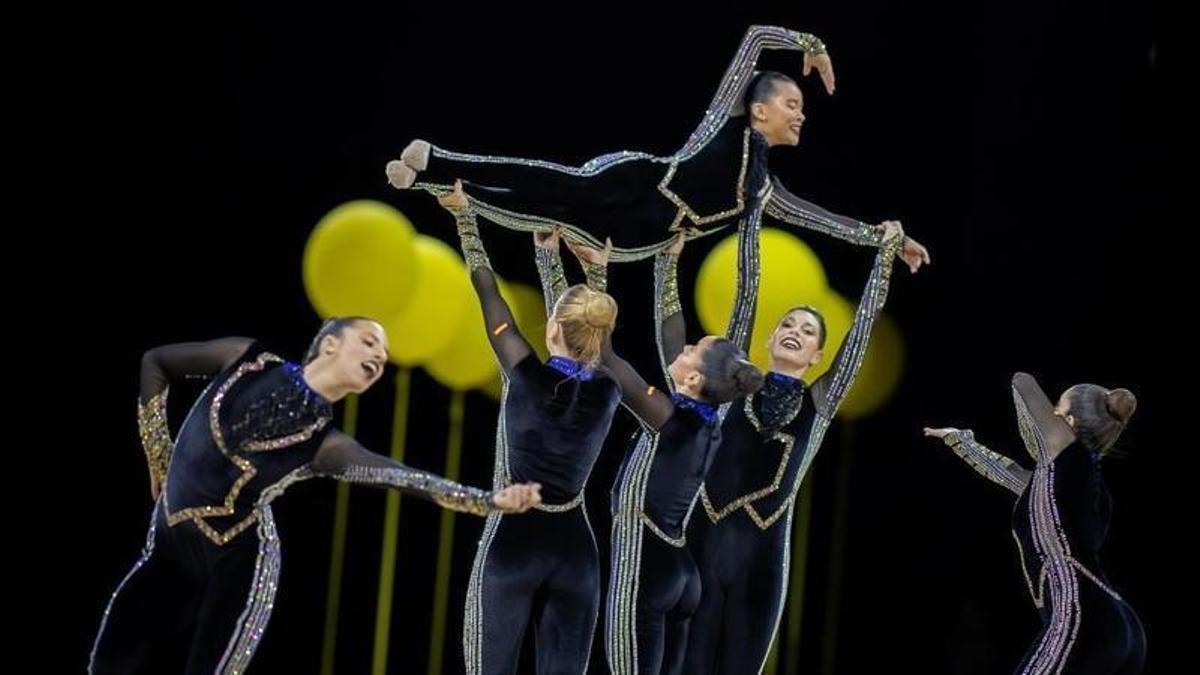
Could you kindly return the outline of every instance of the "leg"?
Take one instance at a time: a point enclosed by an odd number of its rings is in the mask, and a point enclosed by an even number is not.
[[[564,573],[563,578],[549,589],[536,626],[537,670],[538,675],[577,674],[586,672],[600,601],[599,569],[598,562],[589,568],[576,568]]]
[[[578,675],[586,673],[600,601],[600,577],[598,553],[590,530],[580,508],[573,513],[554,516],[559,520],[571,520],[576,522],[562,524],[569,534],[558,549],[559,567],[548,581],[544,605],[536,618],[536,658],[538,675]]]
[[[719,648],[721,657],[720,673],[734,673],[761,672],[776,634],[787,588],[788,570],[787,540],[784,535],[790,530],[790,519],[781,519],[768,532],[747,531],[743,545],[737,548],[742,554],[736,577],[730,583],[725,605]],[[744,528],[748,530],[754,526],[744,522]]]
[[[662,672],[671,675],[679,675],[692,672],[684,669],[684,660],[689,640],[689,627],[700,601],[702,590],[701,578],[686,549],[679,549],[679,557],[688,569],[686,573],[687,582],[675,607],[666,617]]]
[[[674,207],[658,193],[656,185],[666,170],[664,165],[640,157],[599,164],[600,168],[583,169],[530,160],[484,157],[452,153],[435,148],[428,163],[428,169],[417,177],[416,187],[438,194],[451,187],[456,179],[464,179],[466,192],[482,217],[512,229],[537,231],[561,225],[569,238],[602,247],[606,237],[611,237],[617,250],[636,249],[668,241],[670,237],[669,227],[675,215]]]
[[[722,564],[730,553],[722,545],[727,524],[713,524],[705,515],[701,514],[694,517],[688,533],[689,544],[696,553],[696,564],[700,574],[701,592],[698,607],[691,619],[683,665],[683,672],[701,675],[710,675],[715,672],[724,611],[726,590],[720,575]]]
[[[518,666],[520,651],[531,613],[533,598],[544,578],[540,557],[540,547],[534,532],[538,524],[524,519],[539,519],[543,514],[535,513],[502,519],[482,567],[480,586],[481,622],[480,672],[490,675],[515,673]]]
[[[209,579],[197,617],[197,628],[191,644],[186,675],[198,675],[212,673],[241,673],[245,671],[266,629],[278,584],[281,563],[279,543],[270,509],[265,507],[261,512],[256,536],[246,532],[221,547],[204,540]]]
[[[185,642],[194,625],[195,610],[199,603],[199,584],[174,557],[164,533],[157,532],[152,526],[143,554],[113,594],[100,625],[89,664],[89,674],[176,672],[183,657],[171,648]],[[178,657],[178,662],[173,662],[172,656]]]
[[[699,583],[693,565],[689,576],[690,557],[684,549],[674,547],[651,535],[645,536],[637,603],[636,629],[637,643],[637,673],[656,674],[663,672],[673,654],[666,653],[669,625],[679,620],[681,608],[685,610],[689,619],[699,598]],[[685,599],[692,601],[690,607],[686,607]]]
[[[647,608],[640,609],[636,621],[637,649],[637,675],[658,675],[661,671],[663,659],[663,651],[666,638],[666,614]],[[623,675],[618,671],[614,671],[619,675]]]

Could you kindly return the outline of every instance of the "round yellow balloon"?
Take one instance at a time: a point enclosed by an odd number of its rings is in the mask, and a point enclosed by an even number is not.
[[[321,316],[365,316],[382,320],[399,312],[407,304],[415,285],[414,254],[415,229],[404,215],[387,204],[370,200],[358,200],[338,206],[321,219],[310,235],[303,254],[302,277],[310,303]]]
[[[391,360],[398,365],[408,367],[422,364],[444,348],[464,329],[468,312],[479,312],[465,265],[455,250],[438,239],[418,234],[414,243],[415,257],[417,262],[416,287],[409,301],[401,311],[394,313],[383,322],[389,336]]]
[[[827,282],[823,266],[814,252],[798,238],[781,230],[766,227],[760,234],[760,280],[757,310],[750,340],[750,359],[763,369],[769,366],[765,343],[787,309],[803,304],[813,304],[827,292]],[[727,238],[714,247],[702,264],[697,279],[695,293],[696,308],[702,325],[707,333],[721,335],[725,334],[737,291],[737,235]]]
[[[905,355],[903,337],[897,324],[885,314],[876,321],[863,365],[847,397],[838,410],[838,415],[846,419],[858,419],[871,414],[881,407],[890,399],[901,379]]]
[[[498,371],[497,374],[488,382],[478,389],[490,398],[498,402],[502,396],[502,390],[503,386],[502,377]]]

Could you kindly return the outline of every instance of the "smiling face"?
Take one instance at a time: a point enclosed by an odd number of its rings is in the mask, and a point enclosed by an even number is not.
[[[814,311],[806,309],[794,309],[785,314],[767,341],[767,347],[770,358],[770,369],[777,372],[792,373],[800,372],[820,362],[823,356],[823,344],[825,339],[823,323]]]
[[[751,104],[750,109],[754,129],[761,133],[770,146],[783,145],[795,146],[799,143],[801,128],[805,119],[803,112],[804,103],[802,94],[795,82],[788,80],[773,81],[771,93],[763,99]]]

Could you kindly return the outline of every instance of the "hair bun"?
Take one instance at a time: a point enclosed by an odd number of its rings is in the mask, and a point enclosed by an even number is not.
[[[750,361],[743,359],[738,362],[734,375],[739,392],[743,395],[748,395],[757,392],[763,385],[765,377],[762,371]]]
[[[1135,411],[1137,406],[1136,398],[1132,392],[1127,389],[1121,389],[1111,390],[1106,396],[1106,406],[1108,413],[1116,419],[1122,424],[1127,424]]]
[[[584,308],[584,318],[587,324],[594,328],[607,329],[611,327],[615,321],[616,309],[615,301],[609,295],[589,289],[589,292],[585,295]]]

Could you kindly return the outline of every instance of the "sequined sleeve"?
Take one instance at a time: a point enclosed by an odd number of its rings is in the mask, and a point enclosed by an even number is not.
[[[213,377],[235,362],[250,349],[254,342],[247,338],[231,337],[202,342],[192,342],[163,345],[150,349],[142,355],[140,371],[140,395],[138,405],[139,433],[151,474],[161,484],[165,479],[170,462],[173,445],[169,432],[167,416],[167,399],[170,381],[195,376]]]
[[[982,476],[1018,495],[1022,493],[1029,481],[1031,473],[1019,465],[1012,459],[991,450],[975,440],[974,433],[968,429],[947,434],[943,440],[952,451]]]
[[[856,312],[852,325],[841,346],[830,369],[812,384],[812,393],[819,412],[827,418],[831,418],[847,394],[864,360],[874,324],[882,310],[887,297],[892,269],[896,253],[902,244],[903,236],[896,236],[883,244],[876,254],[874,265]]]
[[[738,240],[736,295],[727,328],[726,337],[744,351],[748,351],[757,309],[758,293],[761,273],[760,262],[761,220],[757,218],[748,218],[739,225]]]
[[[536,263],[543,291],[546,308],[546,317],[552,316],[556,303],[568,287],[559,249],[550,249],[539,246],[535,246]]]
[[[655,326],[661,366],[663,370],[664,381],[671,384],[672,380],[667,368],[684,349],[686,341],[686,324],[679,297],[677,275],[678,257],[667,250],[657,254],[655,258],[654,278],[657,302],[655,308]]]
[[[848,217],[834,214],[791,193],[775,178],[773,178],[771,194],[766,204],[766,214],[785,223],[809,229],[858,245],[878,247],[882,244],[882,231],[876,227]]]
[[[334,431],[327,435],[312,463],[313,470],[317,475],[351,483],[396,489],[407,494],[427,499],[446,509],[484,516],[496,509],[492,492],[462,485],[439,476],[412,468],[367,450],[347,435]]]
[[[603,292],[607,292],[608,269],[606,264],[602,264],[594,263],[589,261],[581,260],[581,264],[584,271],[587,286],[597,291]]]
[[[138,403],[138,418],[139,432],[149,469],[156,482],[161,485],[165,480],[173,446],[168,427],[167,412],[168,386],[148,401]]]
[[[461,250],[469,270],[473,271],[482,268],[491,270],[490,262],[483,244],[473,210],[467,208],[454,212]]]
[[[825,54],[825,45],[815,36],[780,27],[755,25],[748,29],[699,125],[682,149],[676,154],[676,159],[686,159],[706,145],[730,116],[741,113],[742,101],[745,90],[753,74],[758,58],[764,49],[775,49],[803,51],[812,54]]]

